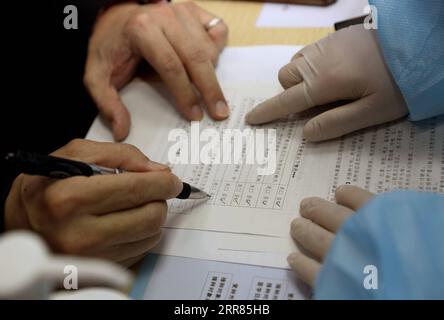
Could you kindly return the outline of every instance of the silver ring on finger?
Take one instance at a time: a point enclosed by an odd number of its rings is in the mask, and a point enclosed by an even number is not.
[[[212,28],[216,26],[222,22],[223,20],[221,18],[217,17],[214,18],[209,21],[209,22],[204,25],[205,30],[208,31]]]

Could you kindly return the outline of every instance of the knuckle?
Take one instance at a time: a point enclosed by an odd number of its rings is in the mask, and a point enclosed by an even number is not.
[[[138,176],[131,180],[131,181],[128,186],[128,191],[131,196],[128,200],[133,202],[129,204],[133,207],[139,205],[144,202],[145,196],[145,194],[146,184],[144,179]]]
[[[189,1],[187,2],[186,2],[181,3],[177,4],[187,8],[192,9],[198,8],[198,6],[193,2]]]
[[[138,11],[138,12],[132,15],[129,19],[127,23],[127,29],[130,31],[138,33],[141,30],[145,30],[143,29],[149,28],[150,21],[151,19],[150,14],[146,11]]]
[[[140,154],[142,153],[139,148],[131,144],[125,143],[120,144],[121,147],[123,152],[131,153],[135,154],[134,153]]]
[[[161,63],[163,70],[167,73],[173,73],[177,74],[181,72],[182,70],[182,65],[177,58],[172,54],[165,54],[162,59],[162,63]]]
[[[172,7],[173,10],[180,10],[189,12],[193,12],[196,9],[197,5],[190,1],[186,1],[188,2],[183,2],[174,4]]]
[[[188,60],[193,63],[203,63],[209,60],[210,60],[210,56],[207,52],[207,51],[202,48],[195,48],[191,50],[190,51],[187,56]]]
[[[75,208],[79,201],[72,192],[70,193],[58,191],[53,191],[49,187],[44,194],[44,201],[49,214],[53,219],[58,220],[63,220],[74,212]]]
[[[177,20],[175,12],[176,7],[177,9],[178,4],[171,5],[168,3],[162,2],[160,2],[156,4],[152,7],[156,10],[156,15],[168,21]]]

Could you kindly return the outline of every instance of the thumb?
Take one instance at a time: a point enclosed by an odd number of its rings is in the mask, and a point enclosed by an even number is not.
[[[87,64],[84,82],[87,89],[98,108],[100,113],[111,126],[114,139],[117,141],[122,141],[128,136],[131,124],[131,120],[129,112],[123,103],[116,88],[111,83],[110,75],[102,71],[98,70],[96,71]]]

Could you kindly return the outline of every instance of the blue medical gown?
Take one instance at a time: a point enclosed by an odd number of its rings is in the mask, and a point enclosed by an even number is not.
[[[339,231],[325,260],[315,286],[315,298],[320,299],[444,299],[444,195],[409,191],[396,191],[377,196],[350,218],[346,222]],[[386,62],[406,101],[410,112],[410,120],[416,121],[444,114],[444,0],[370,0],[370,4],[375,5],[378,10],[378,28],[377,33]],[[368,275],[377,280],[377,289],[364,285]],[[377,271],[377,278],[373,268],[370,273],[364,273],[365,266],[375,266]]]
[[[346,221],[338,233],[325,261],[317,280],[315,288],[315,299],[444,299],[444,195],[410,191],[397,191],[385,193],[375,197],[354,215]],[[363,274],[366,266],[376,266],[377,275],[371,274],[377,282],[377,289],[370,289],[363,284],[369,273]]]
[[[414,121],[421,120],[442,114],[444,110],[444,0],[370,0],[369,3],[376,6],[378,19],[378,36],[386,62],[403,94],[410,112],[410,119]]]

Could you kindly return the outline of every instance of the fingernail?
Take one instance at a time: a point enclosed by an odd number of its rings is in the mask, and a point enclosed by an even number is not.
[[[299,226],[300,226],[301,218],[298,218],[294,219],[291,223],[291,233],[293,234],[297,233]]]
[[[310,122],[306,123],[303,129],[303,137],[309,141],[311,142],[315,142],[323,140],[322,133],[318,131],[318,128],[321,128],[313,121],[308,121]]]
[[[182,191],[183,187],[183,183],[178,177],[173,174],[173,175],[176,179],[175,180],[175,185],[176,189],[175,196],[179,195]]]
[[[201,120],[203,116],[202,110],[200,106],[198,105],[194,105],[191,109],[191,114],[192,120],[197,121]]]
[[[259,110],[261,110],[260,108],[261,104],[260,104],[256,106],[246,114],[245,119],[247,123],[252,125],[259,124],[261,119],[260,119],[262,114],[264,114]]]
[[[218,101],[215,106],[215,110],[218,117],[225,118],[229,116],[229,109],[226,103],[222,101]]]
[[[150,160],[149,159],[148,165],[148,169],[154,171],[160,171],[169,170],[171,169],[167,166],[163,164]]]

